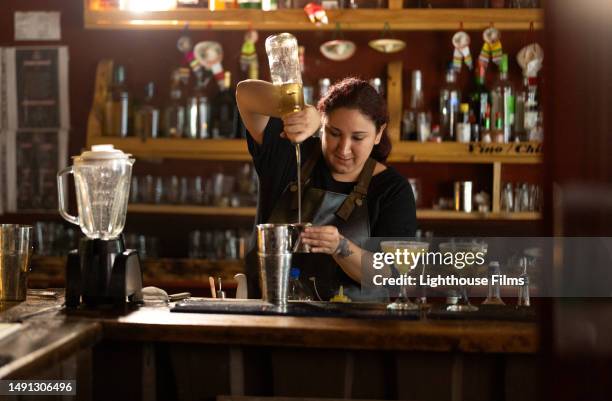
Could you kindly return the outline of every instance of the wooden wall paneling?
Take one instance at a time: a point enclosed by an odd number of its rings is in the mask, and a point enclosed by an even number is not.
[[[500,162],[494,162],[493,165],[493,184],[491,196],[492,204],[492,212],[499,212],[500,210],[501,184],[501,172],[502,166]]]
[[[289,397],[310,397],[345,398],[346,371],[349,351],[343,350],[302,349],[290,348],[273,348],[271,352],[273,375],[274,396]]]
[[[392,142],[396,142],[400,140],[401,124],[403,109],[402,82],[402,61],[393,61],[388,64],[387,69],[387,101],[389,117],[390,119],[387,130]]]

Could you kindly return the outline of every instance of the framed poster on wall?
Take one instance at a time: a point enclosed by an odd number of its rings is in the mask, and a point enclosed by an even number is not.
[[[5,122],[4,138],[5,156],[2,162],[4,173],[6,199],[4,203],[5,211],[14,212],[47,211],[57,210],[56,173],[66,165],[69,126],[68,79],[68,49],[64,46],[32,46],[7,48],[2,49],[4,64],[3,84],[5,96],[4,118]]]

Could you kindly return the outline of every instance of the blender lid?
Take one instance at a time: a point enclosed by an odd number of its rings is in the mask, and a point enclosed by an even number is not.
[[[81,155],[72,157],[77,161],[92,160],[129,159],[132,155],[125,153],[119,149],[115,149],[112,144],[102,144],[100,145],[92,145],[91,150],[84,151]]]

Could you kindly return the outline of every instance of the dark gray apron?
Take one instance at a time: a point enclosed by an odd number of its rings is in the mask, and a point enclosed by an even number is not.
[[[302,167],[301,174],[303,194],[302,199],[302,222],[310,222],[314,225],[332,225],[337,227],[340,233],[361,248],[370,235],[369,216],[366,196],[376,163],[374,159],[368,158],[351,193],[348,195],[324,190],[312,187],[311,174],[321,156],[320,146]],[[309,253],[307,254],[293,254],[292,265],[300,269],[300,280],[315,296],[314,285],[322,300],[327,301],[336,293],[341,285],[352,300],[375,297],[379,299],[381,294],[361,294],[360,284],[351,279],[335,261],[331,255],[319,253]],[[297,222],[297,180],[289,184],[275,205],[268,223],[290,223]],[[258,266],[255,246],[247,256],[247,273],[249,285],[249,297],[260,297]]]

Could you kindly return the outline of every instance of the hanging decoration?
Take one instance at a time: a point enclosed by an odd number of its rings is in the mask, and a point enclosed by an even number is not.
[[[245,33],[244,40],[241,50],[240,61],[241,70],[246,73],[249,79],[258,79],[259,68],[258,67],[258,60],[255,45],[258,39],[258,31],[251,29]]]
[[[312,2],[305,5],[304,9],[311,23],[317,24],[321,23],[324,24],[328,24],[329,21],[326,12],[323,7],[319,4]]]
[[[327,58],[334,61],[343,61],[352,57],[356,50],[356,45],[354,42],[344,39],[339,23],[336,23],[336,29],[331,40],[323,43],[320,47],[321,53]]]
[[[397,39],[391,38],[390,26],[388,22],[385,22],[382,34],[380,39],[373,40],[369,42],[369,46],[374,49],[380,52],[385,53],[393,53],[398,52],[404,49],[406,45],[404,41]]]
[[[224,70],[221,63],[223,59],[223,50],[221,46],[218,42],[210,41],[204,41],[196,44],[193,51],[195,59],[204,69],[211,72],[220,89],[225,89],[224,76]]]
[[[502,54],[501,34],[499,30],[492,26],[484,30],[483,35],[484,42],[479,58],[479,62],[486,68],[491,60],[499,66],[501,62]]]
[[[539,44],[535,43],[531,43],[520,50],[517,55],[517,62],[521,67],[523,71],[523,76],[529,78],[536,78],[538,73],[542,67],[544,55],[543,48]]]
[[[465,63],[468,68],[472,71],[473,63],[469,47],[471,42],[470,37],[465,31],[459,31],[454,34],[452,39],[452,43],[454,47],[453,58],[453,67],[458,73],[461,69],[462,63]]]

